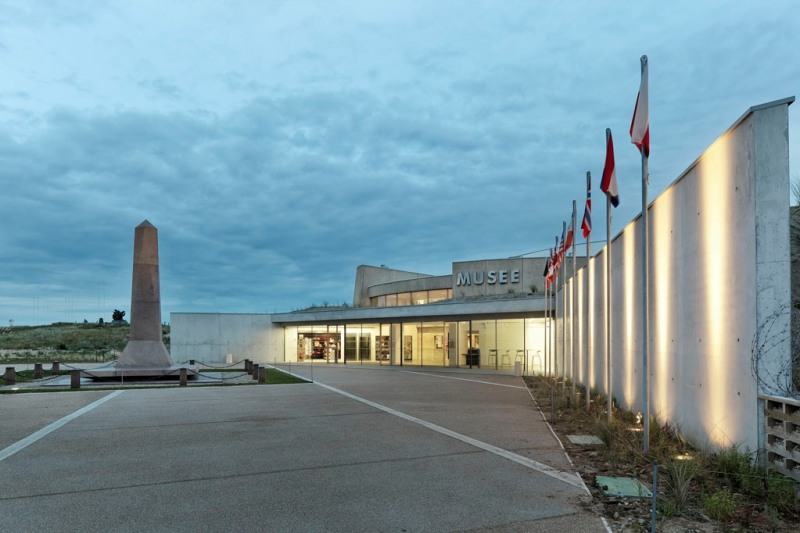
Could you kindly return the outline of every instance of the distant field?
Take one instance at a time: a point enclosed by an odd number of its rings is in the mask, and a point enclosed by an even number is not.
[[[67,362],[104,361],[115,359],[127,344],[130,329],[130,325],[111,325],[58,323],[47,326],[16,326],[0,330],[0,361],[7,363],[46,362],[58,361]],[[165,344],[169,349],[169,326],[163,326]]]

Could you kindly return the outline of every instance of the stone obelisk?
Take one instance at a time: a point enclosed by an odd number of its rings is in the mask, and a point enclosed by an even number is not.
[[[173,362],[162,340],[162,334],[159,275],[158,236],[157,229],[149,221],[145,220],[135,228],[130,325],[131,323],[129,340],[115,366],[117,368],[165,369],[172,366]]]

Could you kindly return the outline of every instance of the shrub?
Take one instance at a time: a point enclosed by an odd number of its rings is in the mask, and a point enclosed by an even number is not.
[[[703,506],[708,516],[713,519],[723,521],[729,520],[733,515],[735,508],[735,501],[731,493],[727,490],[721,490],[710,495],[702,495]]]

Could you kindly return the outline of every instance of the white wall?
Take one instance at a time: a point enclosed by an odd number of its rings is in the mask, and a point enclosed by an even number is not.
[[[271,315],[263,314],[180,313],[170,313],[171,337],[171,356],[176,363],[192,359],[207,363],[226,363],[228,353],[232,354],[234,362],[248,359],[260,363],[266,363],[284,359],[284,341],[283,328],[272,326]]]
[[[789,207],[788,100],[752,108],[649,206],[649,379],[650,414],[677,426],[698,445],[724,446],[734,443],[758,449],[758,392],[778,394],[771,376],[790,364],[789,329],[790,279],[788,225]],[[630,223],[612,242],[612,308],[611,315],[613,396],[626,408],[641,411],[644,403],[640,257],[641,217]],[[588,277],[582,268],[574,281],[579,293],[577,342],[582,350],[588,327],[592,337],[588,345],[590,385],[606,394],[605,314],[605,248],[589,264]],[[772,323],[769,350],[763,350],[759,364],[764,379],[759,388],[752,372],[751,346],[756,332],[766,319]],[[640,201],[639,180],[631,177],[637,184],[624,187],[630,196],[622,201]],[[572,280],[567,287],[567,318],[571,317]],[[567,370],[569,374],[571,330],[567,319]],[[585,365],[583,352],[579,352],[578,376],[582,381]]]

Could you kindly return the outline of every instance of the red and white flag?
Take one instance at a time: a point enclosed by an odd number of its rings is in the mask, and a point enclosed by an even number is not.
[[[575,214],[575,204],[573,201],[573,211],[571,220],[570,225],[568,229],[564,249],[564,256],[572,248],[574,239]]]
[[[605,163],[600,187],[602,192],[606,194],[614,207],[619,206],[619,197],[618,193],[613,144],[613,140],[611,130],[607,128],[606,131],[607,147]]]
[[[649,107],[648,84],[648,61],[647,56],[642,56],[641,61],[642,66],[640,87],[630,129],[631,142],[636,145],[645,157],[649,157],[650,144],[649,133]]]

